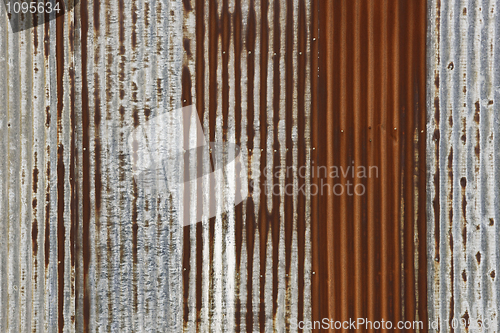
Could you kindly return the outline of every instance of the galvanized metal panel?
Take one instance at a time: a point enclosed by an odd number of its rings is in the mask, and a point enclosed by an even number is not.
[[[125,0],[116,2],[83,0],[72,11],[52,21],[14,34],[10,29],[3,7],[0,13],[0,70],[8,76],[0,82],[1,131],[0,206],[1,226],[0,302],[0,331],[173,331],[291,331],[290,319],[307,320],[311,318],[311,290],[310,193],[298,193],[299,186],[309,186],[311,77],[312,7],[309,1],[153,1]],[[254,181],[249,198],[238,206],[234,202],[233,188],[219,190],[219,199],[234,207],[210,219],[184,227],[182,221],[189,218],[191,205],[144,187],[134,178],[127,139],[132,130],[166,111],[192,104],[196,105],[209,142],[233,141],[239,143],[248,172],[243,174],[243,187]],[[306,176],[264,173],[265,168],[284,167],[306,165]],[[277,183],[280,189],[291,183],[295,190],[292,196],[266,194],[263,188]],[[173,145],[182,145],[183,136],[174,131],[164,134]],[[183,165],[176,165],[175,172],[180,173]]]
[[[498,86],[499,75],[498,66],[499,47],[497,30],[499,25],[498,1],[434,1],[429,1],[428,58],[428,122],[427,149],[428,169],[429,311],[432,331],[471,331],[478,330],[480,323],[488,323],[487,331],[498,331],[500,327],[498,312],[499,287],[496,275],[498,268],[498,223],[500,216],[498,205],[500,182],[498,160],[499,137]],[[468,321],[464,326],[462,320]]]
[[[68,118],[68,113],[58,112],[57,93],[56,31],[55,21],[17,33],[12,33],[2,5],[1,15],[2,71],[5,75],[1,83],[2,99],[1,127],[2,137],[2,205],[0,212],[2,216],[1,271],[2,308],[0,318],[0,330],[7,332],[27,331],[33,328],[40,330],[57,325],[57,291],[58,269],[57,245],[58,219],[58,178],[65,175],[57,169],[60,148],[59,144],[64,144],[62,135],[69,132],[69,124],[63,120]],[[39,15],[38,20],[45,19]]]

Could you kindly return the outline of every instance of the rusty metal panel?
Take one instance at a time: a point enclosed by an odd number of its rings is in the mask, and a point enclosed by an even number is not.
[[[500,327],[498,311],[499,297],[498,264],[499,204],[500,176],[498,162],[500,142],[499,130],[498,87],[499,78],[498,63],[499,56],[498,30],[499,24],[498,1],[441,1],[431,0],[428,7],[428,89],[427,93],[428,109],[427,139],[428,183],[429,318],[433,324],[432,331],[497,331]]]
[[[391,321],[395,331],[398,321],[411,321],[412,325],[407,331],[424,331],[427,326],[426,189],[426,105],[425,101],[426,67],[426,1],[314,1],[319,17],[319,74],[317,89],[313,89],[312,136],[314,151],[312,158],[316,163],[311,172],[319,165],[346,172],[338,176],[312,175],[314,184],[329,191],[328,195],[312,196],[312,221],[313,271],[317,272],[313,277],[313,319],[330,318],[343,321],[359,318],[366,318],[371,321]],[[358,174],[358,170],[373,168],[375,174]],[[375,331],[376,327],[363,326],[362,331]],[[414,321],[423,321],[423,326],[413,326]]]
[[[0,332],[50,331],[76,332],[119,331],[215,332],[228,331],[298,331],[289,322],[311,320],[311,248],[310,191],[311,136],[310,123],[314,53],[313,15],[312,2],[304,0],[284,1],[123,0],[115,1],[82,0],[63,16],[37,15],[38,25],[13,33],[3,6],[0,12],[0,71],[7,74],[0,82],[0,155],[0,302]],[[196,204],[161,192],[156,185],[149,188],[134,173],[134,133],[164,114],[188,105],[195,105],[208,143],[236,142],[241,148],[242,167],[229,174],[236,177],[239,169],[242,182],[230,181],[226,188],[209,182],[217,191],[217,215],[184,226]],[[182,147],[191,135],[164,125],[164,136],[171,145]],[[181,160],[166,177],[194,171],[183,169]],[[234,193],[248,188],[248,198],[238,205]],[[291,195],[283,194],[288,187],[293,189]]]

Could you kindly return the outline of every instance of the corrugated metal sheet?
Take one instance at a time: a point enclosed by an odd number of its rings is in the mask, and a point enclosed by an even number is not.
[[[499,88],[500,74],[498,63],[500,51],[498,26],[500,26],[499,1],[447,1],[431,0],[428,9],[428,111],[427,138],[428,180],[429,298],[429,316],[434,326],[432,331],[467,331],[479,331],[479,326],[486,323],[489,327],[482,331],[495,332],[500,331],[499,304],[499,281],[497,276],[499,261],[499,249],[498,242],[500,215],[499,205],[500,177],[499,160],[500,136]]]
[[[403,1],[239,0],[131,0],[107,1],[83,0],[63,16],[38,15],[37,20],[50,22],[13,33],[3,6],[0,12],[0,73],[7,73],[0,86],[0,178],[0,331],[172,331],[294,331],[291,321],[366,317],[371,320],[422,320],[433,331],[463,330],[461,320],[468,320],[468,331],[489,320],[489,331],[500,330],[497,272],[500,170],[495,164],[499,145],[499,115],[497,108],[498,0]],[[128,135],[163,113],[195,104],[208,142],[236,142],[241,148],[243,186],[248,187],[249,197],[237,206],[234,201],[238,185],[221,189],[216,183],[218,210],[216,217],[182,227],[196,205],[147,187],[134,176]],[[319,177],[317,167],[376,167],[377,177]],[[332,188],[347,180],[366,189],[364,195],[313,195],[310,190],[327,184]],[[190,138],[183,132],[169,131],[164,137],[180,147]],[[288,166],[305,167],[304,177],[297,171],[288,174]],[[265,192],[275,184],[281,191],[277,196]],[[173,169],[181,174],[182,164]]]
[[[0,83],[1,134],[0,201],[0,332],[51,331],[135,331],[200,332],[290,330],[290,319],[307,320],[311,318],[311,282],[310,193],[295,191],[293,196],[267,194],[256,189],[273,184],[309,187],[309,177],[299,177],[296,172],[287,177],[284,171],[274,174],[272,168],[304,165],[310,171],[310,138],[312,6],[307,0],[281,1],[126,0],[112,1],[81,0],[74,10],[47,23],[16,33],[11,32],[3,7],[0,13],[0,72],[8,74]],[[244,187],[253,181],[248,200],[213,218],[184,228],[180,223],[190,210],[179,201],[144,188],[133,177],[127,140],[132,130],[167,111],[194,104],[210,142],[232,141],[239,144],[249,173],[243,175]],[[218,194],[231,205],[232,193],[226,188]],[[180,145],[183,137],[173,131],[165,134]]]
[[[324,317],[339,320],[366,318],[371,321],[391,320],[394,328],[399,320],[427,322],[426,301],[426,183],[425,140],[426,136],[425,85],[426,5],[426,1],[347,0],[343,1],[318,1],[314,3],[319,9],[319,83],[313,93],[317,102],[313,107],[313,145],[316,149],[312,158],[320,166],[355,167],[356,173],[326,180],[326,184],[333,188],[344,185],[345,194],[312,196],[312,219],[313,271],[319,272],[313,278],[313,318],[319,320]],[[366,190],[364,195],[348,195],[346,186],[348,182]],[[358,176],[358,169],[375,167],[378,175]],[[324,186],[323,176],[312,178],[320,186]]]
[[[69,282],[74,275],[69,255],[63,258],[60,253],[71,252],[70,233],[70,206],[73,202],[70,194],[70,153],[72,113],[68,107],[72,94],[69,94],[70,66],[73,51],[68,48],[70,41],[67,37],[65,45],[56,51],[56,40],[63,44],[62,30],[57,30],[56,21],[52,21],[46,25],[12,34],[2,5],[0,20],[0,58],[2,77],[0,85],[1,114],[0,123],[2,164],[0,170],[1,177],[0,212],[1,225],[0,254],[1,262],[0,305],[0,332],[26,332],[32,328],[40,331],[46,328],[58,327],[58,311],[65,311],[67,321],[74,313],[70,308],[73,292]],[[64,293],[67,302],[58,301],[58,293]],[[67,281],[65,289],[58,285],[58,277],[63,281]],[[67,95],[58,94],[65,85]],[[65,74],[63,68],[65,58],[67,62]],[[62,74],[67,79],[63,82],[60,78]],[[68,25],[73,19],[68,17]],[[61,56],[65,49],[66,57]]]

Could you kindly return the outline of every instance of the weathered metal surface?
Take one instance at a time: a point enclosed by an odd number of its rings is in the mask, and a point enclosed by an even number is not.
[[[316,165],[344,168],[355,167],[357,173],[338,177],[312,176],[314,182],[320,186],[327,184],[333,189],[340,184],[346,186],[348,181],[365,189],[364,195],[351,194],[312,196],[312,221],[313,271],[317,272],[313,277],[313,319],[332,318],[339,320],[366,318],[371,321],[391,321],[395,328],[399,320],[427,322],[426,301],[426,182],[425,141],[426,135],[425,86],[426,1],[347,0],[343,1],[314,1],[319,17],[319,82],[313,91],[312,136],[314,151],[312,158]],[[377,175],[367,176],[358,175],[359,167],[376,167]]]
[[[499,330],[497,260],[499,173],[496,163],[499,140],[497,41],[498,1],[396,1],[244,0],[204,1],[81,0],[69,14],[14,34],[0,5],[0,86],[0,331],[172,331],[293,331],[291,320],[366,318],[376,320],[421,320],[434,331],[456,330],[463,331],[460,320],[467,319],[469,331],[488,319],[491,331]],[[193,104],[197,107],[208,142],[238,142],[247,171],[241,175],[250,192],[247,201],[226,211],[222,206],[216,217],[182,228],[192,205],[143,187],[133,176],[128,138],[134,129],[166,111]],[[366,195],[311,195],[311,184],[322,185],[312,166],[377,166],[378,177],[349,180],[366,187]],[[218,202],[233,207],[232,187],[218,190]],[[275,183],[281,191],[293,187],[292,195],[268,195],[263,189]],[[275,170],[289,166],[305,166],[305,176]],[[164,135],[180,146],[187,137],[173,131]],[[324,181],[333,187],[339,180],[329,178]],[[428,84],[425,95],[425,60]],[[426,21],[428,50],[425,56]]]
[[[71,314],[69,306],[74,294],[70,282],[74,273],[69,256],[62,257],[60,253],[71,252],[69,206],[72,201],[70,194],[70,164],[69,160],[71,125],[69,102],[72,94],[66,93],[64,102],[59,93],[63,85],[68,86],[70,67],[66,67],[66,81],[59,80],[63,72],[63,57],[55,56],[66,49],[66,59],[71,59],[73,53],[68,49],[69,39],[65,42],[56,27],[63,22],[59,20],[29,30],[12,33],[2,5],[0,20],[0,51],[2,79],[0,85],[1,96],[0,110],[1,152],[2,156],[0,206],[1,225],[0,254],[1,259],[0,300],[0,332],[25,332],[31,330],[54,329],[58,324],[58,312],[64,312],[69,322]],[[63,307],[62,296],[58,302],[58,295],[63,293],[68,307]],[[58,281],[65,281],[66,288],[62,289]],[[56,40],[60,47],[56,52]],[[36,19],[44,20],[40,14]],[[67,23],[72,22],[72,18],[68,18]]]
[[[431,0],[428,7],[428,72],[427,83],[428,121],[427,128],[428,190],[429,318],[434,324],[433,331],[480,331],[479,326],[486,323],[489,327],[483,327],[482,331],[495,332],[500,330],[498,265],[499,251],[498,241],[500,217],[499,202],[500,181],[499,156],[500,141],[499,128],[499,78],[498,64],[500,52],[498,29],[500,25],[499,1],[447,1]]]
[[[80,0],[74,10],[47,23],[16,33],[11,32],[3,7],[0,11],[0,71],[8,75],[0,81],[0,156],[0,332],[51,331],[80,332],[113,331],[219,332],[224,331],[294,331],[289,320],[311,320],[311,297],[310,193],[296,191],[302,184],[308,189],[310,164],[310,136],[312,12],[311,3],[305,0],[283,1],[124,0],[114,1]],[[143,186],[133,176],[128,138],[133,129],[164,113],[188,105],[195,104],[209,142],[231,141],[240,144],[247,172],[242,175],[250,196],[241,204],[233,207],[233,188],[218,189],[218,202],[225,202],[215,218],[183,227],[182,221],[189,215],[191,206]],[[270,195],[263,190],[274,183],[282,190],[291,183],[293,195]],[[173,130],[164,134],[174,144],[181,145],[187,136]],[[305,166],[306,177],[285,173],[285,166]]]

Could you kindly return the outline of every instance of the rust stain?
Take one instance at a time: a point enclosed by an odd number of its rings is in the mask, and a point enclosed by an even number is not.
[[[44,229],[45,236],[44,243],[45,265],[46,270],[49,264],[50,254],[50,215],[51,203],[50,198],[51,200],[50,193],[50,183],[48,183],[46,188],[45,201],[45,231]],[[47,168],[47,179],[50,179],[50,163],[48,163]],[[47,147],[47,153],[49,153],[49,147]]]
[[[371,320],[385,319],[395,321],[427,318],[426,257],[426,209],[425,188],[426,184],[425,135],[416,140],[413,133],[425,133],[426,21],[426,2],[339,1],[318,3],[316,9],[319,16],[319,40],[326,41],[318,46],[319,58],[319,78],[316,98],[318,105],[313,114],[312,138],[316,151],[312,157],[315,165],[360,166],[372,163],[379,168],[380,177],[373,179],[346,179],[366,186],[367,196],[355,198],[349,195],[312,197],[313,253],[313,269],[317,269],[313,282],[313,321],[326,317],[341,320],[362,317]],[[436,118],[439,122],[439,100],[435,99]],[[439,194],[434,201],[434,211],[439,212]],[[439,75],[435,75],[435,85],[439,88]],[[419,255],[418,268],[415,264],[415,252]],[[439,131],[434,133],[435,140],[439,142]],[[418,240],[418,247],[414,242],[415,236]]]
[[[56,20],[56,49],[57,71],[57,129],[58,143],[57,154],[58,158],[57,165],[57,200],[58,205],[57,210],[57,247],[58,251],[57,258],[58,262],[57,266],[58,276],[58,326],[59,332],[63,332],[64,328],[64,316],[63,312],[64,302],[64,281],[65,255],[65,241],[66,237],[65,232],[64,214],[65,196],[65,176],[64,153],[64,148],[62,134],[62,123],[64,94],[68,92],[64,92],[64,58],[64,16],[60,15]],[[64,3],[60,0],[58,2],[63,9]]]

